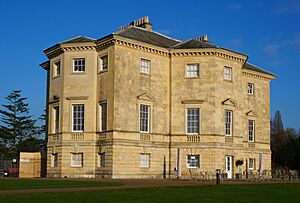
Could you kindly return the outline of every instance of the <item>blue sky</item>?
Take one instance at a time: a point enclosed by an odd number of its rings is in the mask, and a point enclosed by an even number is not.
[[[58,0],[41,1],[28,0],[24,1],[10,0],[0,0],[0,68],[1,72],[0,87],[0,104],[4,104],[4,97],[8,95],[10,91],[17,89],[23,90],[23,95],[29,98],[33,116],[39,117],[45,107],[46,81],[46,72],[37,65],[46,60],[42,50],[56,43],[79,35],[83,35],[94,38],[99,38],[117,30],[118,26],[128,23],[145,15],[149,16],[155,30],[175,38],[183,40],[199,36],[205,34],[209,34],[209,40],[218,45],[247,54],[250,62],[277,74],[279,77],[271,83],[271,116],[274,117],[275,110],[280,110],[282,115],[285,126],[300,129],[300,93],[299,89],[300,71],[300,1],[288,0],[273,1],[269,0],[261,1],[218,1],[214,0],[196,1],[159,1],[155,0],[147,1],[113,1],[73,0],[68,1]]]

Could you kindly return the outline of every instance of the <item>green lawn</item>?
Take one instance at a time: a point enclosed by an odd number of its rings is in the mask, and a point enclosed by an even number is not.
[[[44,193],[5,195],[0,196],[0,202],[6,202],[25,203],[30,202],[57,203],[62,202],[66,203],[70,202],[74,203],[79,202],[139,202],[269,202],[273,203],[280,202],[300,202],[300,184],[284,184],[256,185],[209,185],[186,187],[151,188],[137,189],[110,190],[102,191],[84,191],[78,192]]]
[[[25,189],[46,188],[52,188],[83,187],[100,187],[104,186],[121,185],[121,183],[104,182],[96,181],[92,181],[72,180],[65,179],[61,180],[56,180],[36,179],[7,179],[3,178],[5,179],[0,179],[0,190],[6,190],[21,189]]]

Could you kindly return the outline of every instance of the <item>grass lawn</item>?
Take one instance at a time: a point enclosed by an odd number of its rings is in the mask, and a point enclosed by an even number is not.
[[[0,190],[5,190],[22,189],[26,189],[47,188],[52,188],[83,187],[100,187],[104,186],[123,185],[120,183],[104,182],[96,181],[92,181],[72,180],[65,179],[63,180],[57,180],[37,179],[7,179],[3,178],[5,179],[0,179]]]
[[[95,191],[66,192],[52,193],[40,193],[5,195],[0,196],[0,202],[4,202],[25,203],[30,202],[57,203],[62,202],[66,203],[70,202],[74,203],[79,202],[139,202],[269,202],[273,203],[280,202],[299,202],[300,198],[300,184],[282,184],[256,185],[253,184],[249,185],[205,185],[201,186],[179,187],[157,188],[129,189],[117,190]]]

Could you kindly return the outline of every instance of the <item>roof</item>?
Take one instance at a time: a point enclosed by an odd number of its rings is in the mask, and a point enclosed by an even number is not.
[[[95,42],[95,39],[89,38],[90,37],[81,36],[77,36],[77,37],[64,41],[58,44],[63,44],[74,43],[78,43],[91,42]]]
[[[184,41],[173,46],[172,48],[177,49],[188,49],[205,48],[216,48],[218,47],[208,42],[201,41],[196,39],[190,39],[185,41]]]
[[[143,42],[161,47],[168,48],[169,48],[181,42],[181,41],[174,39],[171,38],[164,35],[151,30],[138,27],[134,26],[129,26],[113,34],[127,38],[133,39],[138,41]]]
[[[245,69],[261,73],[269,75],[276,77],[276,75],[263,69],[258,67],[254,65],[249,63],[245,63],[243,67],[243,69]]]

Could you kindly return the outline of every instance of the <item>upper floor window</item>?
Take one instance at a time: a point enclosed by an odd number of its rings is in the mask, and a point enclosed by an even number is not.
[[[53,106],[53,133],[58,133],[59,131],[59,106],[55,106],[54,108]]]
[[[53,76],[55,77],[56,76],[60,76],[61,72],[61,61],[57,61],[53,63]]]
[[[73,72],[85,72],[85,59],[83,58],[75,58],[77,59],[73,59]]]
[[[200,115],[200,111],[199,108],[188,108],[187,111],[186,119],[187,127],[187,133],[190,134],[199,134],[200,130],[199,132]]]
[[[149,105],[145,105],[141,104],[140,107],[140,132],[149,132],[150,120],[150,107]]]
[[[140,71],[142,73],[150,74],[150,70],[151,62],[150,60],[142,59],[141,58]]]
[[[248,120],[248,138],[249,142],[253,142],[254,140],[255,132],[254,128],[255,130],[255,124],[254,120]]]
[[[107,129],[107,102],[101,102],[99,106],[100,108],[100,131],[103,132],[101,131],[106,131]]]
[[[224,80],[228,80],[231,81],[232,79],[232,68],[228,67],[225,66],[224,69]]]
[[[200,155],[198,154],[196,155],[187,155],[187,168],[199,168],[200,166]]]
[[[228,136],[232,136],[232,116],[233,118],[232,114],[232,111],[230,110],[225,110],[225,135]]]
[[[253,95],[254,91],[254,84],[250,83],[248,83],[248,86],[247,91],[249,95]]]
[[[108,55],[107,55],[100,57],[100,71],[107,71],[108,69]]]
[[[83,132],[84,130],[84,105],[82,104],[76,104],[72,106],[73,113],[72,111],[73,119],[73,123],[72,130],[76,132]]]
[[[200,73],[199,64],[187,64],[186,71],[186,77],[199,77],[200,75]]]
[[[140,156],[140,167],[143,168],[149,168],[150,166],[150,154],[148,153],[141,153]]]

